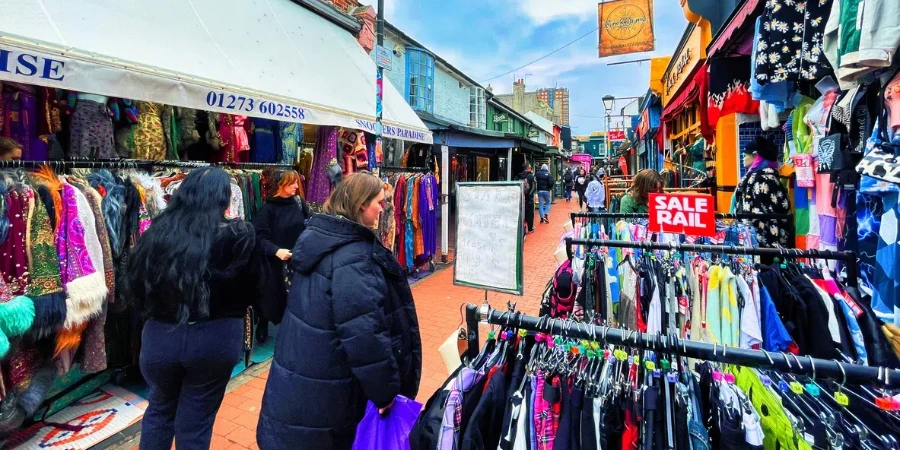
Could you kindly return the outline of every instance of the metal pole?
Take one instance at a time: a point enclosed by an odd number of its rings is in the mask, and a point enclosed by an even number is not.
[[[368,168],[370,172],[374,171],[376,164],[376,155],[381,151],[383,142],[382,137],[383,127],[382,123],[383,109],[382,105],[383,95],[383,69],[379,65],[376,69],[376,94],[375,131],[376,143],[375,148],[369,151],[368,160]],[[378,47],[383,46],[384,38],[384,0],[378,0],[378,7],[376,23],[376,41]]]

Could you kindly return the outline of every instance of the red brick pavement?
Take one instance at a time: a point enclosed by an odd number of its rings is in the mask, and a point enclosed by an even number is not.
[[[423,403],[438,389],[448,376],[448,372],[437,350],[450,334],[457,331],[462,320],[461,307],[466,303],[480,304],[485,299],[484,291],[452,285],[453,272],[451,267],[413,285],[412,289],[416,304],[423,344],[423,371],[418,400]],[[561,225],[569,220],[569,213],[577,210],[577,203],[560,200],[551,208],[550,224],[537,224],[535,232],[526,237],[524,260],[524,296],[488,292],[488,300],[496,309],[504,308],[507,300],[516,301],[518,310],[530,314],[536,314],[539,307],[539,298],[556,267],[553,255],[557,248],[563,231]],[[217,416],[211,450],[224,450],[258,449],[255,436],[262,397],[269,371],[265,370],[258,374],[247,377],[248,381],[226,394],[223,404]],[[482,340],[488,329],[487,325],[482,324],[480,329]]]

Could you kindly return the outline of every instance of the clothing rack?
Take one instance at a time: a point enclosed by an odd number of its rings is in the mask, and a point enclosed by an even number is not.
[[[427,173],[431,171],[431,169],[427,167],[412,167],[414,166],[406,167],[383,166],[383,167],[378,168],[382,171],[393,172],[416,172]]]
[[[735,255],[774,256],[784,259],[801,259],[806,258],[844,261],[846,265],[847,277],[847,284],[852,287],[858,287],[858,267],[856,254],[849,251],[836,251],[806,250],[775,248],[755,248],[731,246],[642,242],[611,240],[599,240],[566,238],[566,248],[567,256],[571,259],[573,246],[596,247],[629,248],[647,250],[662,250],[713,253]]]
[[[292,168],[293,164],[273,163],[251,162],[223,162],[221,163],[217,163],[214,165],[233,168],[240,169],[252,169],[275,168]]]
[[[4,160],[0,161],[0,169],[7,168],[38,168],[46,165],[57,170],[72,169],[92,169],[97,168],[120,169],[147,169],[153,165],[152,161],[132,160],[97,160],[78,159],[74,160],[42,160],[38,161],[24,160]]]
[[[738,214],[722,213],[715,213],[716,219],[731,220],[757,220],[762,219],[785,220],[790,220],[794,216],[787,214],[760,214],[742,213]],[[636,219],[645,218],[649,218],[649,213],[605,213],[583,212],[575,212],[571,214],[571,218],[574,224],[576,218],[631,218]]]
[[[900,370],[843,363],[837,361],[740,348],[682,339],[674,335],[656,335],[565,320],[529,316],[518,312],[499,312],[486,303],[479,308],[472,304],[466,304],[467,339],[468,343],[467,359],[471,361],[479,354],[478,322],[513,327],[519,329],[547,333],[557,336],[596,341],[608,344],[637,347],[645,350],[656,351],[713,362],[774,370],[801,375],[809,375],[816,379],[826,378],[845,383],[891,387],[900,386]]]

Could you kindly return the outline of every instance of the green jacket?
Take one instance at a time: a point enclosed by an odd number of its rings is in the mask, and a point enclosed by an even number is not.
[[[647,203],[640,204],[633,198],[631,194],[626,194],[622,199],[620,205],[619,213],[648,213],[648,207]]]

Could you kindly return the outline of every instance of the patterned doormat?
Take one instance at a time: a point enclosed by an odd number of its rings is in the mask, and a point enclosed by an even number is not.
[[[147,401],[128,391],[113,385],[106,385],[98,391],[60,411],[46,419],[46,423],[39,423],[16,435],[20,437],[18,443],[4,442],[1,448],[12,448],[28,450],[42,450],[55,449],[76,450],[89,449],[141,419],[147,407]]]

